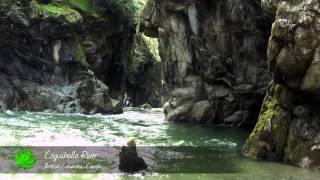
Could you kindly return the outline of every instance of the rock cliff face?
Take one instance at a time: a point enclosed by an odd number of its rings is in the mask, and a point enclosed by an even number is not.
[[[123,92],[123,79],[125,68],[124,62],[128,62],[131,55],[132,44],[136,26],[125,16],[121,16],[121,10],[110,6],[115,1],[108,1],[109,4],[103,4],[104,1],[94,0],[84,0],[40,1],[36,0],[24,1],[3,0],[0,5],[0,20],[1,24],[0,31],[2,39],[0,43],[0,105],[1,109],[40,111],[44,110],[62,112],[99,113],[117,113],[122,112],[120,100]]]
[[[272,26],[272,33],[269,41],[268,52],[268,58],[269,70],[273,76],[273,81],[270,85],[261,110],[258,123],[247,141],[243,151],[244,155],[258,159],[274,160],[287,162],[301,167],[308,168],[320,171],[320,115],[319,111],[320,105],[320,30],[320,4],[319,0],[292,0],[272,1],[264,0],[262,5],[270,5],[265,9],[277,9],[275,21]]]
[[[168,101],[164,107],[167,121],[190,121],[202,123],[220,123],[234,125],[254,125],[267,85],[270,79],[267,69],[266,56],[267,40],[271,23],[271,19],[261,8],[259,0],[235,1],[213,0],[149,0],[145,7],[142,17],[141,30],[148,36],[159,38],[159,49],[162,62],[162,66]]]
[[[127,106],[138,106],[147,103],[155,107],[161,107],[162,101],[162,86],[161,82],[162,78],[161,73],[161,65],[159,59],[155,58],[155,53],[150,50],[149,40],[144,36],[139,34],[135,36],[133,48],[134,52],[130,62],[128,63],[126,77],[126,102],[125,102]]]

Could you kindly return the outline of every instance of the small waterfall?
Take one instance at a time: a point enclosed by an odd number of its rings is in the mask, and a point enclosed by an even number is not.
[[[128,95],[126,92],[124,95],[122,107],[132,107],[133,105],[132,101],[131,103],[132,99],[129,95],[128,97]]]
[[[58,65],[59,61],[59,53],[61,46],[61,41],[59,40],[55,42],[53,48],[53,54],[54,60]]]

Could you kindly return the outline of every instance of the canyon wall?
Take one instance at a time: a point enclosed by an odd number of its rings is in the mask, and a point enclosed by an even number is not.
[[[147,103],[154,107],[161,107],[162,101],[162,96],[163,92],[162,87],[161,63],[159,58],[155,57],[158,55],[150,49],[158,47],[152,47],[158,44],[153,44],[155,40],[148,39],[141,34],[137,34],[134,39],[133,52],[127,67],[126,78],[126,106],[138,106]]]
[[[258,122],[246,143],[243,150],[243,154],[256,159],[282,161],[302,167],[320,171],[320,114],[318,111],[320,107],[320,2],[317,0],[289,0],[275,1],[264,0],[262,5],[272,13],[276,12],[275,20],[272,26],[272,30],[267,52],[269,70],[272,74],[273,80],[270,84],[261,110]]]
[[[2,36],[0,43],[0,109],[23,111],[39,111],[94,114],[95,113],[120,113],[124,94],[128,93],[126,85],[130,76],[140,76],[132,82],[139,81],[147,75],[141,75],[140,70],[135,71],[129,68],[134,64],[138,67],[144,67],[142,71],[152,71],[158,68],[153,61],[153,57],[146,58],[135,63],[140,57],[133,59],[134,49],[141,48],[134,45],[136,41],[136,29],[137,21],[133,1],[71,0],[28,0],[24,1],[14,0],[3,0],[0,4],[0,32]],[[148,93],[144,99],[136,100],[136,104],[144,103],[152,92]],[[145,56],[149,52],[143,51],[140,56]],[[154,104],[160,103],[156,99]],[[143,60],[148,59],[147,64]],[[148,90],[153,91],[154,87]],[[149,66],[144,68],[145,64]]]
[[[235,0],[231,1],[219,0],[149,0],[144,9],[141,22],[141,30],[147,36],[159,38],[159,49],[162,62],[162,69],[165,83],[164,94],[168,101],[164,107],[167,121],[173,121],[222,124],[238,126],[245,125],[253,126],[255,124],[270,76],[267,70],[266,54],[267,42],[272,21],[270,16],[263,11],[258,0]]]

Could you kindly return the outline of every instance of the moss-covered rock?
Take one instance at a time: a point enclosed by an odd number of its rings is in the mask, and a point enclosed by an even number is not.
[[[281,160],[282,158],[283,149],[286,143],[288,127],[290,123],[291,119],[291,115],[279,104],[274,94],[274,84],[270,84],[270,89],[265,98],[259,117],[258,121],[254,129],[245,144],[243,151],[243,155],[257,159],[277,160]]]
[[[94,1],[90,0],[59,0],[70,6],[74,8],[92,16],[98,18],[101,16],[101,12],[98,11],[97,8],[94,7]]]
[[[250,135],[244,146],[243,151],[244,155],[251,158],[263,160],[282,161],[302,167],[319,171],[320,164],[320,116],[318,112],[319,106],[316,99],[316,101],[308,99],[309,97],[302,93],[292,92],[282,92],[285,91],[291,91],[290,89],[284,88],[280,85],[275,85],[273,83],[269,86],[269,90],[264,101],[258,121],[255,128]],[[294,101],[281,101],[285,98],[288,98],[287,94],[294,94]]]
[[[83,19],[80,13],[77,11],[67,6],[64,6],[58,3],[50,2],[52,3],[44,4],[40,3],[36,0],[32,0],[32,2],[35,7],[37,11],[39,16],[42,16],[56,18],[62,18],[67,22],[73,24],[80,23],[84,20]]]
[[[287,162],[302,167],[320,171],[320,99],[319,92],[320,88],[319,69],[319,57],[320,28],[317,28],[319,23],[320,2],[317,0],[302,0],[298,1],[286,0],[263,0],[262,4],[271,8],[274,13],[274,7],[278,7],[269,42],[267,59],[269,64],[269,70],[273,76],[273,85],[269,86],[269,91],[264,101],[257,125],[251,134],[243,149],[243,154],[256,159],[274,160]]]
[[[74,40],[76,51],[76,59],[84,66],[88,68],[89,68],[89,65],[87,61],[86,60],[86,55],[84,51],[83,47],[80,41],[78,36],[76,35],[75,34]]]
[[[46,1],[32,0],[32,4],[34,5],[40,16],[52,17],[57,18],[63,18],[67,22],[72,24],[79,23],[83,20],[84,16],[90,16],[96,18],[96,19],[112,21],[115,17],[120,23],[129,23],[134,24],[137,22],[138,10],[139,3],[134,0],[72,0],[56,0]]]

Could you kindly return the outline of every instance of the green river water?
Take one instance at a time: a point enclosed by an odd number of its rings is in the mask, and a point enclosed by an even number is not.
[[[219,179],[236,179],[253,180],[266,179],[275,180],[279,179],[288,180],[295,180],[320,179],[320,175],[303,169],[278,163],[262,162],[253,161],[242,157],[239,152],[245,140],[248,136],[249,132],[243,129],[220,127],[212,127],[189,124],[178,124],[165,122],[163,114],[160,109],[155,109],[147,111],[140,111],[136,109],[127,109],[123,114],[117,115],[95,115],[91,116],[76,114],[61,114],[18,112],[14,112],[8,111],[0,113],[0,125],[1,133],[0,140],[1,146],[119,146],[125,143],[128,137],[134,137],[138,146],[170,146],[193,147],[210,147],[213,151],[210,156],[203,157],[196,155],[189,160],[183,159],[175,159],[172,164],[176,163],[181,165],[185,164],[192,171],[188,172],[164,173],[148,173],[145,175],[140,173],[128,175],[119,173],[105,174],[60,174],[56,173],[42,174],[0,174],[0,180],[5,179],[114,179],[170,179],[174,180]],[[161,156],[151,157],[157,166],[157,161],[161,161]],[[210,170],[201,172],[197,173],[197,169],[202,169],[202,168]]]

